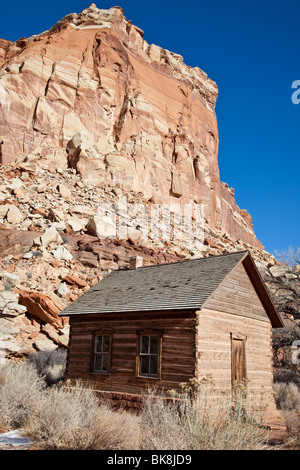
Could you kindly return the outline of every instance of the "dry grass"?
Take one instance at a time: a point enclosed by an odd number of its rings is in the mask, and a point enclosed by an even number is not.
[[[290,449],[300,450],[300,389],[298,384],[294,382],[275,382],[274,385],[275,397],[276,403],[278,408],[282,410],[282,414],[284,418],[286,426],[287,432],[287,443]]]
[[[30,420],[26,427],[26,434],[36,442],[35,448],[53,450],[121,450],[134,449],[137,444],[138,428],[138,418],[128,413],[122,412],[114,412],[107,406],[99,403],[96,395],[92,389],[84,388],[78,383],[75,387],[61,386],[55,386],[47,390],[43,395],[37,414],[34,419]]]
[[[289,449],[294,450],[300,450],[300,416],[299,412],[284,410],[283,411],[283,417],[284,417],[287,430],[288,437],[287,438],[287,442]]]
[[[39,401],[41,393],[45,385],[44,380],[38,376],[33,366],[27,363],[11,363],[0,367],[0,428],[3,430],[9,430],[21,427],[28,421],[29,417],[35,415],[36,405]]]
[[[296,384],[292,382],[288,383],[280,382],[275,382],[274,386],[275,396],[276,403],[278,407],[283,410],[294,410],[300,412],[300,389]]]
[[[145,408],[141,416],[142,439],[141,443],[142,449],[153,450],[255,450],[265,449],[266,431],[259,425],[261,418],[260,412],[254,411],[250,400],[242,393],[236,395],[235,405],[233,407],[231,394],[216,397],[212,388],[208,386],[198,390],[196,398],[187,393],[180,394],[174,402],[168,402],[161,397],[155,399],[150,395],[145,398]]]
[[[70,449],[123,450],[138,448],[139,428],[139,418],[128,413],[120,411],[115,413],[107,406],[99,403],[96,395],[92,389],[82,387],[79,383],[72,388],[64,384],[47,387],[44,378],[39,376],[33,364],[27,362],[15,363],[10,363],[4,366],[0,370],[0,431],[22,428],[28,437],[32,438],[35,443],[35,448],[54,450]]]

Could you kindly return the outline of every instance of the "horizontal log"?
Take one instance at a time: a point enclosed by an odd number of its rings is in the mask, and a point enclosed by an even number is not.
[[[229,302],[224,302],[226,301],[221,302],[217,300],[211,299],[206,302],[205,306],[210,309],[219,311],[220,312],[231,313],[229,314],[235,315],[239,317],[245,317],[257,319],[268,323],[270,322],[269,317],[255,313],[253,313],[253,309],[250,307],[242,307]]]
[[[178,384],[180,383],[190,381],[188,380],[194,376],[192,375],[188,375],[182,374],[180,375],[168,373],[163,373],[162,376],[163,381],[176,383]]]
[[[253,332],[256,327],[256,331],[261,334],[263,332],[270,334],[270,325],[269,321],[265,321],[259,317],[251,318],[237,315],[233,317],[231,313],[225,312],[221,312],[213,308],[205,308],[199,312],[199,314],[200,330],[208,324],[215,325],[219,325],[219,327],[224,329],[223,325],[225,326],[229,322],[232,326],[236,325],[240,325],[252,330]]]
[[[168,353],[181,355],[185,357],[195,357],[195,351],[196,351],[195,347],[190,347],[186,345],[178,344],[177,344],[175,348],[173,345],[167,345],[163,343],[162,348],[163,355]]]
[[[186,375],[190,377],[194,375],[195,371],[195,369],[193,365],[187,366],[174,365],[164,364],[162,367],[162,377],[166,377],[164,376],[170,374],[178,376]]]
[[[176,364],[184,366],[185,365],[194,364],[194,358],[190,356],[185,357],[181,356],[179,356],[176,354],[171,354],[164,351],[162,354],[162,363],[167,363],[171,364],[176,363]]]
[[[169,336],[163,335],[163,341],[165,345],[172,345],[179,344],[193,346],[194,342],[194,335],[189,337]]]

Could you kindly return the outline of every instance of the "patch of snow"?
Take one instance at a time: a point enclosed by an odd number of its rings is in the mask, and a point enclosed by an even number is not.
[[[33,441],[32,440],[28,438],[23,436],[23,434],[21,430],[14,430],[0,434],[0,446],[7,445],[14,446],[27,446],[31,445]]]

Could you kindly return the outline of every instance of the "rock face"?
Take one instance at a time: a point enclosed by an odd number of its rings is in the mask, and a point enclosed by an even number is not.
[[[214,109],[218,93],[217,86],[202,70],[185,65],[181,56],[146,42],[143,38],[143,32],[124,17],[122,8],[116,7],[102,11],[93,4],[81,13],[68,15],[48,31],[28,39],[23,38],[14,43],[0,40],[0,159],[4,163],[26,160],[40,162],[63,171],[68,167],[75,168],[85,181],[97,186],[110,186],[121,189],[125,193],[130,190],[143,193],[145,201],[159,204],[202,205],[207,227],[234,240],[239,240],[257,248],[262,248],[253,231],[251,215],[237,207],[231,189],[220,181],[217,157],[218,149],[218,127]],[[10,217],[19,217],[18,213]]]

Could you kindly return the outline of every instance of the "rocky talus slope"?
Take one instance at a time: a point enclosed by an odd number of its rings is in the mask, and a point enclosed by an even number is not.
[[[275,258],[265,251],[254,233],[251,216],[236,205],[233,189],[220,181],[217,157],[218,147],[217,121],[214,109],[218,93],[217,85],[200,69],[185,65],[181,56],[146,42],[142,31],[125,18],[119,7],[101,11],[93,4],[81,13],[68,15],[48,31],[28,39],[23,38],[13,43],[0,39],[0,349],[8,356],[21,357],[33,351],[66,346],[68,342],[68,325],[66,319],[58,318],[58,312],[88,289],[112,269],[128,268],[131,257],[142,256],[145,264],[165,263],[188,258],[249,249],[263,271],[276,264]],[[175,236],[184,208],[189,208],[192,224],[185,228],[183,239]],[[165,209],[149,231],[149,216],[156,207]],[[201,225],[201,231],[195,231],[195,224]],[[196,216],[201,211],[201,224]]]

